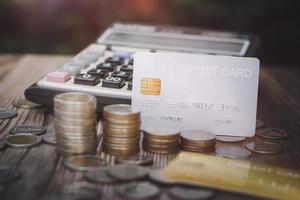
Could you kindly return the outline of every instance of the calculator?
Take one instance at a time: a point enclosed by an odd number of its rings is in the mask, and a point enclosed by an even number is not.
[[[154,26],[134,24],[126,24],[116,23],[104,31],[104,33],[93,43],[89,45],[73,57],[50,73],[25,90],[25,97],[29,100],[38,104],[53,105],[53,98],[57,93],[75,91],[88,93],[94,95],[97,99],[97,109],[101,112],[104,105],[122,103],[131,104],[132,77],[134,68],[134,53],[142,51],[154,52],[181,52],[195,54],[207,54],[237,56],[254,56],[259,42],[257,38],[250,34],[226,32],[177,27],[170,27]]]

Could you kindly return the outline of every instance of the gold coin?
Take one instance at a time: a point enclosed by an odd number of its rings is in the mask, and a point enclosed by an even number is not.
[[[178,129],[169,128],[159,127],[147,127],[149,128],[145,128],[143,134],[144,132],[145,137],[148,137],[159,138],[157,139],[162,138],[166,139],[169,138],[178,138],[179,140],[180,132]]]
[[[247,143],[245,146],[247,149],[253,152],[263,154],[276,154],[281,153],[283,149],[282,148],[281,146],[275,143],[269,142],[249,142],[251,143]]]
[[[66,92],[68,93],[63,93],[59,94],[54,97],[54,102],[60,105],[64,105],[67,106],[72,105],[73,107],[77,106],[81,106],[83,107],[85,105],[90,106],[92,105],[96,110],[96,98],[93,96],[89,95],[85,93],[77,92]]]
[[[231,143],[244,141],[246,139],[245,137],[237,136],[216,136],[217,141],[223,142],[227,142]]]
[[[135,121],[129,120],[123,120],[112,118],[104,118],[104,122],[105,122],[112,125],[121,126],[134,126],[138,124],[141,124],[141,121],[139,120],[133,120]]]
[[[20,99],[16,99],[13,103],[14,106],[19,108],[30,109],[41,107],[43,105],[37,104],[36,103],[26,100],[28,99],[22,98]]]
[[[193,141],[197,142],[195,141],[211,141],[216,139],[216,136],[212,133],[205,131],[200,131],[194,130],[196,131],[185,131],[181,133],[181,138],[184,140],[193,142]]]
[[[16,148],[26,148],[35,146],[41,143],[41,138],[35,135],[21,134],[18,134],[14,135],[8,135],[5,140],[5,144],[8,146]]]
[[[134,111],[130,105],[124,104],[115,104],[113,105],[109,105],[104,107],[103,110],[103,118],[111,118],[118,119],[123,120],[121,119],[130,120],[134,120],[132,121],[138,120],[139,122],[140,118],[140,112],[138,111]]]
[[[99,157],[95,156],[87,155],[83,155],[85,156],[72,156],[66,159],[64,163],[66,167],[67,167],[73,170],[82,171],[88,171],[97,169],[99,167],[107,166],[107,162],[103,159]]]

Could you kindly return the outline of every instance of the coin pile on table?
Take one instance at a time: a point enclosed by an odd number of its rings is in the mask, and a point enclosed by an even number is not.
[[[122,104],[114,104],[116,105],[111,105],[104,107],[103,112],[103,140],[102,147],[104,152],[111,155],[122,156],[133,155],[139,153],[140,129],[140,112],[136,111],[133,111],[130,105]]]
[[[82,93],[75,92],[71,93],[63,93],[55,96],[54,101],[54,118],[56,135],[57,151],[64,155],[75,154],[91,154],[95,153],[97,144],[96,129],[96,98],[90,95]]]
[[[157,128],[151,127],[153,128],[145,128],[144,132],[143,133],[143,150],[151,153],[166,154],[176,153],[178,152],[180,148],[179,143],[180,135],[180,131],[175,129],[167,128],[161,128],[155,127]]]
[[[180,141],[181,149],[185,151],[195,152],[199,152],[203,153],[208,152],[212,152],[215,150],[216,140],[216,136],[212,133],[204,131],[198,131],[194,130],[192,131],[183,131],[181,134]]]

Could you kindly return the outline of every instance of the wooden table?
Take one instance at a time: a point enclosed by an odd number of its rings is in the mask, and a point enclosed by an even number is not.
[[[294,169],[300,169],[300,125],[299,121],[300,111],[300,94],[299,67],[275,66],[263,66],[261,69],[259,89],[258,110],[258,119],[263,120],[267,126],[285,129],[290,135],[289,139],[277,142],[283,146],[284,153],[270,156],[257,154],[253,154],[249,159],[258,162],[266,163]],[[0,186],[0,200],[11,200],[16,199],[28,200],[40,199],[56,192],[65,184],[74,181],[81,181],[85,179],[82,173],[71,171],[64,167],[62,157],[56,153],[55,147],[47,144],[41,144],[40,146],[27,149],[20,149],[8,148],[0,152],[0,165],[6,165],[17,168],[21,171],[22,175],[21,179],[8,185]],[[54,133],[53,122],[53,117],[51,108],[44,108],[28,110],[26,109],[18,109],[13,107],[12,101],[23,96],[24,89],[67,60],[70,57],[64,56],[36,55],[0,55],[0,107],[7,108],[12,108],[18,110],[18,116],[10,120],[0,120],[0,139],[4,139],[5,136],[9,134],[10,129],[16,125],[25,124],[46,125],[48,133]],[[112,185],[99,185],[103,192],[102,199],[113,199],[117,198]],[[215,199],[252,199],[249,197],[229,193],[217,192]],[[154,155],[155,166],[164,166],[173,156],[160,156]],[[167,188],[160,186],[162,189],[161,199],[169,199],[166,193]],[[248,141],[262,140],[261,138],[255,137],[248,139]],[[98,150],[99,155],[106,156]]]

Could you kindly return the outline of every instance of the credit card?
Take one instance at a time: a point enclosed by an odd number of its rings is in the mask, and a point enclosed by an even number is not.
[[[255,58],[236,57],[228,56],[202,55],[178,53],[156,53],[140,52],[135,54],[134,63],[132,100],[133,109],[141,110],[142,118],[142,129],[149,126],[166,126],[178,128],[182,130],[200,130],[209,131],[219,135],[245,136],[249,137],[254,135],[255,131],[257,100],[259,73],[259,60]]]
[[[229,159],[221,157],[207,155],[196,153],[182,152],[172,161],[162,171],[162,175],[175,180],[179,182],[197,185],[243,193],[278,199],[285,199],[289,200],[294,199],[299,199],[300,195],[300,171],[293,170],[242,160]]]

